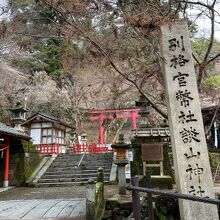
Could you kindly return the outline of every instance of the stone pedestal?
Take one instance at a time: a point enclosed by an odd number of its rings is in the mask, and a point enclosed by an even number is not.
[[[3,188],[8,188],[9,184],[9,181],[8,180],[4,180],[3,183]]]
[[[119,195],[126,195],[126,191],[125,187],[126,183],[125,170],[125,165],[127,165],[129,163],[127,159],[117,159],[113,162],[118,166],[118,173],[119,189]]]

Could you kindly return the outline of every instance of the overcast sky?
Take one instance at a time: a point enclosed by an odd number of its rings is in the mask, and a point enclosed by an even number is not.
[[[0,4],[1,6],[5,5],[6,0],[0,0]]]
[[[210,35],[210,29],[211,25],[210,23],[210,19],[209,19],[204,15],[199,17],[199,19],[197,19],[197,15],[202,11],[198,9],[192,9],[188,11],[188,14],[192,21],[196,20],[195,21],[195,22],[198,26],[198,36],[201,37],[206,37]],[[216,13],[215,20],[216,20],[215,27],[215,38],[219,40],[220,40],[220,15],[219,17]],[[220,10],[220,3],[218,0],[215,8],[218,13]],[[203,2],[206,2],[208,0],[203,0]],[[201,7],[201,9],[204,9],[204,7]],[[212,2],[211,0],[210,2]]]

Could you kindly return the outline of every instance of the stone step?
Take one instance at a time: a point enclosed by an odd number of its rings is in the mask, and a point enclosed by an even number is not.
[[[109,158],[113,156],[113,154],[111,153],[107,154],[86,154],[83,156],[83,154],[78,155],[72,154],[65,154],[67,155],[62,154],[61,156],[61,154],[57,157],[60,158],[81,158],[82,156],[87,158]]]
[[[49,167],[46,172],[50,172],[63,171],[63,172],[67,171],[71,171],[73,172],[77,170],[83,171],[84,170],[96,170],[97,172],[98,168],[102,167],[105,171],[105,169],[109,169],[112,167],[110,166],[89,166],[87,167],[82,167],[78,168],[70,167]]]
[[[92,173],[97,173],[97,169],[90,170],[90,169],[88,170],[66,170],[65,172],[61,170],[55,171],[48,171],[43,174],[48,175],[57,174],[55,175],[64,174],[77,174],[75,175],[80,174],[84,174],[89,173],[87,174]],[[110,169],[106,168],[108,169],[104,169],[104,173],[110,173],[111,169],[109,168]]]
[[[41,179],[52,179],[67,178],[78,178],[85,177],[89,177],[94,176],[92,177],[97,177],[97,172],[93,172],[95,173],[89,173],[81,174],[83,173],[73,174],[60,174],[56,175],[58,174],[43,175]],[[109,177],[110,173],[111,172],[106,172],[108,173],[104,173],[104,177]]]
[[[112,161],[112,158],[114,157],[108,157],[106,158],[83,158],[83,160],[91,162],[92,161],[96,161],[94,160],[101,161]]]
[[[102,154],[85,154],[84,157],[89,158],[109,158],[113,157],[113,153],[104,153]],[[66,153],[68,154],[61,154],[57,157],[60,158],[80,158],[84,155],[82,154],[70,154]]]
[[[80,161],[81,158],[75,158],[77,159],[73,158],[68,159],[66,158],[56,158],[55,162],[56,161],[61,162],[74,162],[72,161],[76,162]]]
[[[97,179],[97,171],[101,166],[104,170],[104,178],[107,183],[109,181],[113,158],[113,153],[102,154],[86,154],[83,159],[82,164],[80,167],[77,166],[82,157],[82,154],[61,154],[56,158],[51,166],[47,170],[40,179],[37,184],[38,188],[39,187],[62,186],[88,184],[87,183],[90,178]]]
[[[66,175],[76,175],[80,174],[85,175],[83,174],[97,173],[97,170],[92,170],[89,172],[90,171],[78,172],[68,172],[70,171],[63,172],[59,171],[53,172],[47,172],[43,174],[45,175],[63,175],[61,174]],[[112,171],[109,169],[107,170],[105,170],[104,173],[109,173]]]
[[[82,167],[82,169],[85,168],[91,168],[89,167],[97,168],[101,167],[106,168],[106,167],[110,167],[113,165],[110,163],[106,163],[104,164],[83,164],[79,167]],[[69,169],[69,168],[71,169],[77,167],[78,164],[51,164],[53,165],[49,168],[57,169],[55,168],[65,168]]]
[[[36,187],[46,187],[44,188],[49,187],[63,187],[68,186],[81,185],[85,185],[89,183],[86,181],[79,182],[81,181],[77,182],[67,182],[51,183],[38,183],[37,182]],[[104,183],[109,183],[109,181],[104,181]]]
[[[40,183],[53,183],[68,182],[86,182],[91,178],[95,179],[98,176],[94,175],[96,176],[87,177],[75,178],[66,178],[50,179],[41,179],[37,182]],[[104,180],[107,180],[105,181],[109,180],[109,177],[105,177]]]
[[[65,153],[67,154],[59,154],[58,157],[61,158],[68,158],[69,157],[74,158],[74,157],[78,158],[82,157],[82,153],[81,155],[79,154],[71,154]]]
[[[86,164],[93,163],[103,163],[101,164],[106,163],[111,163],[112,161],[112,159],[106,160],[108,159],[102,160],[95,159],[93,160],[85,160],[85,159],[81,162],[84,163],[88,163]],[[71,163],[75,164],[73,163],[77,164],[79,163],[79,159],[78,161],[70,160],[60,160],[62,161],[58,160],[55,160],[54,162],[55,164],[62,163],[68,163],[73,164]]]
[[[64,163],[55,163],[50,166],[54,168],[59,167],[71,167],[69,168],[73,167],[77,167],[78,165],[78,163],[71,163],[73,164],[69,163],[70,164]]]
[[[113,157],[114,156],[102,157],[91,157],[93,156],[88,157],[84,156],[83,159],[85,158],[87,160],[91,160],[96,159],[101,160],[112,159]],[[60,160],[79,160],[83,157],[59,157],[59,156],[55,159]]]
[[[98,168],[101,167],[105,170],[111,169],[111,166],[99,166],[87,167],[81,166],[83,167],[79,167],[75,166],[77,167],[71,167],[67,168],[65,167],[61,168],[57,167],[55,168],[49,167],[46,172],[52,172],[61,171],[66,172],[64,171],[78,172],[82,172],[88,170],[88,172],[96,170],[97,173]]]
[[[56,160],[61,161],[74,161],[72,160],[77,161],[78,161],[82,158],[80,157],[57,157]]]
[[[91,160],[87,160],[83,159],[85,160],[81,161],[81,163],[88,163],[86,164],[94,163],[103,164],[107,163],[111,163],[112,161],[112,159],[98,160],[97,159]],[[80,161],[81,160],[56,160],[55,159],[54,164],[77,164],[77,166]]]
[[[112,164],[112,160],[107,160],[101,161],[99,160],[89,161],[84,160],[80,163],[83,164],[89,165],[92,164],[96,165],[103,164],[108,164],[106,165]],[[54,161],[53,165],[78,165],[79,163],[79,161]]]

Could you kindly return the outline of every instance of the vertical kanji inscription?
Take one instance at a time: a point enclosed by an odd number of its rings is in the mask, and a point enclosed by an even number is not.
[[[166,88],[167,103],[172,146],[173,152],[176,181],[179,192],[196,196],[214,198],[213,185],[206,142],[205,138],[197,85],[195,72],[193,63],[191,47],[188,30],[187,23],[182,22],[171,25],[165,25],[161,26],[161,47],[162,57],[161,61],[164,68],[164,76]],[[211,205],[183,200],[179,200],[180,205],[181,219],[185,219],[189,220],[196,219],[202,219],[206,220],[213,219],[218,219],[217,208],[215,205]]]

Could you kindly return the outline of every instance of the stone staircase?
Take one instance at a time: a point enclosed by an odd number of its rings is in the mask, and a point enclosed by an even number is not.
[[[110,175],[113,159],[113,153],[107,153],[98,153],[96,154],[88,153],[84,155],[83,160],[82,158],[83,154],[74,154],[70,153],[64,154],[60,154],[54,161],[51,165],[41,177],[38,181],[36,185],[38,187],[66,186],[71,185],[80,185],[87,184],[87,181],[92,177],[95,181],[97,177],[97,171],[100,166],[104,169],[104,181],[109,182]],[[82,160],[80,166],[78,166],[80,160]]]

